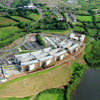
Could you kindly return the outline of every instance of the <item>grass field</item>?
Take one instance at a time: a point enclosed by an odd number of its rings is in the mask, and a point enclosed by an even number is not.
[[[11,16],[12,18],[17,20],[21,22],[30,22],[32,21],[23,17],[17,16]]]
[[[98,22],[99,21],[100,23],[100,15],[96,15],[96,21]]]
[[[38,99],[35,100],[57,100],[59,97],[60,94],[57,94],[57,93],[55,94],[54,93],[44,93],[44,94],[42,94],[38,97]],[[60,99],[63,100],[63,99]],[[63,98],[63,97],[62,98]]]
[[[13,20],[2,16],[1,18],[0,16],[0,25],[5,25],[10,24],[14,24],[18,23]]]
[[[64,65],[60,65],[52,68],[48,70],[43,71],[38,73],[35,73],[21,77],[8,82],[4,84],[0,85],[0,97],[24,97],[36,94],[37,93],[46,89],[52,88],[64,85],[65,83],[66,85],[69,79],[70,81],[71,74],[71,70],[69,66],[68,68],[68,64],[62,64]]]
[[[65,34],[66,35],[70,33],[71,29],[70,28],[67,30],[33,30],[33,32],[42,32],[47,33],[50,34],[48,33],[53,34],[63,34],[61,35]]]
[[[86,0],[80,0],[82,1],[78,0],[79,4],[84,8],[86,9],[89,8],[94,8],[94,7],[98,9],[100,9],[100,0],[90,0],[92,1]]]
[[[10,26],[8,27],[4,27],[0,28],[0,41],[2,38],[2,40],[7,38],[11,36],[9,35],[13,36],[11,35],[15,35],[15,32],[22,30],[20,29],[16,26]]]
[[[83,22],[84,21],[85,22],[89,21],[92,22],[92,17],[90,16],[79,16],[78,14],[77,19]]]
[[[29,15],[29,17],[35,20],[35,21],[39,19],[40,18],[40,14],[37,14],[33,13]]]

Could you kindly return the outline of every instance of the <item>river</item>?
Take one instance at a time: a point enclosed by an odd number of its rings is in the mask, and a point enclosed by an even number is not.
[[[72,100],[100,100],[100,69],[95,69],[91,68],[91,69],[86,70],[81,80],[79,85],[78,85],[76,89],[72,94]]]

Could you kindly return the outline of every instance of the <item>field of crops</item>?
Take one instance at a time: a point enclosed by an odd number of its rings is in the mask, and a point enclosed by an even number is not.
[[[5,25],[10,24],[14,24],[18,23],[13,20],[2,16],[1,18],[0,16],[0,25]]]
[[[86,22],[88,21],[92,22],[92,17],[90,16],[79,16],[78,14],[77,18],[78,20],[84,22],[82,21]]]

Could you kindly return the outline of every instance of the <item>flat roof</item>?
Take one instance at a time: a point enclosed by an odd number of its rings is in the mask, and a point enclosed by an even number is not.
[[[20,64],[23,66],[34,64],[40,62],[37,60],[31,60],[33,61],[28,61]]]
[[[70,46],[69,50],[73,50],[79,46],[79,44],[77,43],[75,44],[71,47]]]
[[[67,52],[68,51],[64,50],[59,52],[58,52],[53,55],[55,56],[59,56]]]
[[[43,58],[38,59],[40,60],[38,61],[45,61],[53,58],[53,56],[47,56]]]

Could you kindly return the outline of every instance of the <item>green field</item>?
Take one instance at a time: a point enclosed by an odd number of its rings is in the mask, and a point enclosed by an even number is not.
[[[7,27],[4,27],[0,28],[0,40],[3,40],[12,36],[16,34],[15,33],[21,30],[22,29],[20,29],[16,26],[11,26]]]
[[[6,25],[11,24],[15,24],[18,23],[13,20],[6,17],[0,17],[0,25]]]
[[[47,93],[43,93],[45,94],[40,95],[37,100],[57,100],[57,99],[59,96],[59,94]]]
[[[11,16],[12,18],[21,22],[30,22],[32,21],[23,17],[17,16]]]
[[[100,15],[96,15],[96,22],[100,22]]]
[[[77,18],[79,21],[84,22],[88,22],[88,21],[92,22],[92,17],[90,16],[79,16],[78,14]]]
[[[40,14],[37,14],[33,13],[28,16],[29,17],[36,21],[37,20],[40,18]]]
[[[100,0],[78,0],[78,2],[84,9],[91,8],[95,8],[100,9]]]
[[[53,89],[48,89],[44,91],[39,93],[34,100],[64,100],[64,89],[61,89],[57,88],[59,89],[55,88],[51,88]]]
[[[14,41],[20,37],[23,36],[24,33],[21,32],[21,29],[16,26],[11,26],[7,27],[4,27],[0,28],[0,48],[5,47],[3,46],[9,45]]]

